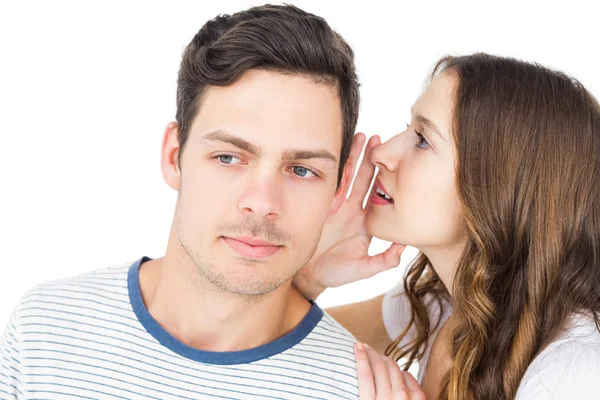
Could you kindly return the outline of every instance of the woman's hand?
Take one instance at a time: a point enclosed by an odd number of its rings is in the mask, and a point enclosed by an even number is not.
[[[396,362],[385,356],[379,354],[365,344],[357,343],[355,346],[355,355],[357,366],[357,372],[359,384],[359,396],[360,400],[426,400],[425,395],[415,378],[408,372],[400,370]]]
[[[368,193],[375,171],[375,166],[371,161],[371,155],[372,149],[381,143],[379,136],[372,136],[366,146],[365,153],[349,196],[344,195],[345,199],[337,213],[329,217],[325,224],[317,250],[307,265],[294,278],[293,282],[296,288],[306,297],[314,300],[328,287],[335,287],[369,277],[383,271],[397,266],[400,262],[400,256],[405,247],[394,243],[384,252],[372,256],[368,256],[368,250],[372,237],[367,231],[365,225],[366,209],[362,207],[364,200]],[[348,168],[352,168],[352,177],[366,139],[365,134],[359,133],[355,135],[348,163]]]

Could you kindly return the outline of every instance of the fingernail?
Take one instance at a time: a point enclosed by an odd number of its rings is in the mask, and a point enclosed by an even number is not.
[[[357,345],[357,347],[359,351],[363,351],[365,350],[363,344],[364,343],[358,342]]]

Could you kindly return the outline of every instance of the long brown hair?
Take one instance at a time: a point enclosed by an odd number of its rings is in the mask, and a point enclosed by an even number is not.
[[[467,228],[467,242],[454,271],[452,307],[459,323],[453,334],[451,353],[453,365],[444,378],[440,399],[513,399],[526,369],[537,355],[566,329],[571,316],[582,313],[592,317],[600,331],[600,105],[580,82],[562,73],[536,64],[479,53],[460,57],[445,57],[437,63],[432,76],[441,73],[453,74],[457,79],[452,127],[457,150],[456,185]],[[412,306],[411,319],[402,336],[411,329],[416,332],[416,339],[399,348],[400,336],[386,351],[396,359],[407,358],[405,369],[422,357],[431,333],[441,321],[430,322],[431,307],[443,307],[449,294],[425,256],[421,253],[408,270],[404,283],[405,291]]]

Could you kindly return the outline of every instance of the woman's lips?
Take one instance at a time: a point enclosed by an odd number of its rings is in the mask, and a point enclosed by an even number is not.
[[[393,199],[390,197],[382,184],[379,179],[376,179],[372,192],[370,199],[371,202],[376,205],[390,205],[394,203]]]
[[[391,205],[394,204],[390,201],[381,197],[374,191],[373,192],[370,198],[370,202],[375,205]]]

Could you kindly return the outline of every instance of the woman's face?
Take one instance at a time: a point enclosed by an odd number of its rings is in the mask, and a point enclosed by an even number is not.
[[[454,90],[457,78],[451,73],[445,71],[435,77],[413,106],[411,112],[412,121],[405,131],[397,135],[374,149],[372,153],[372,162],[380,168],[368,202],[367,228],[373,236],[389,241],[413,246],[422,251],[433,249],[451,247],[462,242],[464,238],[463,220],[455,185],[455,144],[451,132],[451,126],[454,103]]]

